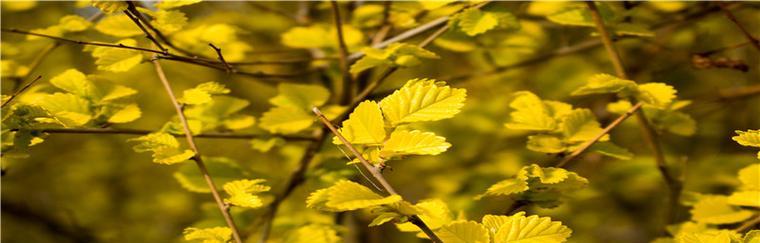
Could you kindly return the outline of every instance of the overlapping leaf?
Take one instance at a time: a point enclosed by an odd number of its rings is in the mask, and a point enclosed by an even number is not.
[[[464,103],[466,96],[466,90],[450,87],[441,82],[429,79],[414,79],[409,81],[400,89],[383,99],[380,103],[383,113],[392,126],[396,126],[405,123],[427,121],[434,121],[452,117],[459,112]]]

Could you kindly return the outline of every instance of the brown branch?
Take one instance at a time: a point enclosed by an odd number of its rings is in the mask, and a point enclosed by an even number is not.
[[[194,141],[194,139],[186,118],[183,112],[183,107],[180,105],[175,96],[171,86],[158,60],[154,57],[151,61],[154,65],[157,74],[167,93],[181,123],[184,131],[185,137],[189,146],[195,154],[193,158],[211,192],[213,197],[229,228],[231,229],[233,238],[237,243],[243,243],[242,239],[231,215],[230,214],[226,205],[223,201],[211,176],[203,161],[202,157]]]
[[[742,233],[752,228],[755,226],[759,224],[760,224],[760,214],[756,214],[753,218],[743,223],[735,229],[733,230],[740,233]]]
[[[63,42],[76,44],[83,45],[87,45],[108,47],[126,49],[136,50],[140,51],[160,54],[164,54],[163,52],[151,49],[131,46],[120,44],[114,44],[94,42],[83,41],[63,38],[44,34],[30,32],[13,28],[2,28],[0,31],[4,32],[21,34],[35,36],[43,37]]]
[[[172,43],[160,30],[153,26],[149,20],[137,9],[133,1],[127,1],[128,5],[128,10],[146,26],[155,33],[156,36],[168,46],[175,50],[176,50],[183,54],[199,58],[205,59],[207,61],[211,61],[199,54],[180,48]],[[162,48],[162,50],[167,50]]]
[[[718,3],[718,4],[725,14],[727,18],[735,24],[749,41],[750,41],[755,48],[760,51],[760,41],[751,34],[738,20],[735,16],[728,8],[727,4],[725,3]]]
[[[43,77],[41,76],[37,76],[37,77],[19,89],[14,92],[7,100],[0,105],[0,108],[4,108],[6,105],[11,103],[15,98],[21,94],[35,83]]]
[[[642,129],[644,138],[653,151],[657,167],[666,184],[669,191],[669,206],[666,210],[668,215],[667,224],[674,222],[676,218],[679,198],[681,194],[682,186],[681,182],[670,173],[667,167],[665,156],[659,141],[658,135],[655,129],[649,121],[643,111],[640,108],[636,113],[636,118]],[[588,7],[591,11],[593,21],[606,50],[618,76],[624,79],[628,79],[622,61],[618,52],[610,39],[610,35],[594,2],[586,2]]]
[[[642,107],[643,103],[639,102],[621,115],[608,125],[598,134],[591,140],[584,142],[579,148],[574,151],[569,155],[565,157],[554,166],[556,167],[564,167],[571,161],[576,158],[599,140],[605,135],[624,121],[629,117],[634,114]]]
[[[219,61],[223,63],[226,69],[228,74],[232,73],[234,70],[234,68],[228,63],[226,61],[223,56],[221,48],[220,48],[216,46],[212,43],[209,43],[209,45],[217,54]]]
[[[350,102],[355,92],[355,84],[353,80],[352,76],[349,70],[348,48],[345,42],[343,31],[342,20],[338,3],[334,0],[330,1],[333,10],[334,22],[337,34],[337,38],[339,47],[339,60],[341,68],[343,83],[343,91],[340,103],[345,105]]]
[[[381,169],[373,165],[365,159],[361,153],[343,136],[331,122],[330,120],[323,115],[316,106],[312,110],[323,124],[329,129],[360,162],[363,166],[381,186],[386,193],[390,195],[398,195],[394,188],[389,184],[382,174]],[[442,242],[438,236],[416,215],[411,216],[409,221],[417,226],[434,242]]]
[[[30,129],[32,130],[44,133],[59,134],[99,134],[122,135],[145,135],[156,132],[151,130],[129,129],[98,128],[97,128],[45,128],[41,129]],[[225,133],[203,133],[192,135],[196,138],[221,139],[239,139],[246,140],[258,138],[267,138],[270,136],[258,134],[247,134]],[[317,138],[309,136],[289,135],[283,135],[281,136],[275,136],[290,141],[313,141]],[[171,134],[176,137],[183,137],[185,134]]]
[[[128,16],[142,31],[151,42],[155,45],[164,53],[168,53],[168,50],[165,48],[163,46],[144,26],[139,19],[135,16],[133,16],[134,12],[137,12],[137,14],[141,14],[135,10],[133,13],[132,9],[136,9],[135,8],[132,2],[128,1],[129,6],[128,10],[123,10],[124,14]]]

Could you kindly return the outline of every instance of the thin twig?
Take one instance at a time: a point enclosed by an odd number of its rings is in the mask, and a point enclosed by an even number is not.
[[[727,4],[723,3],[718,3],[720,7],[723,11],[728,19],[732,21],[741,31],[745,36],[752,44],[756,49],[760,51],[760,41],[751,34],[738,20],[735,16],[728,8]]]
[[[40,75],[38,76],[30,82],[23,86],[19,89],[14,92],[7,100],[0,105],[0,108],[4,108],[6,105],[11,103],[15,98],[21,94],[35,83],[43,77]]]
[[[584,142],[579,148],[574,151],[569,155],[565,157],[554,166],[556,167],[564,167],[571,161],[577,157],[603,137],[629,117],[634,114],[642,107],[643,103],[639,102],[632,107],[609,124],[598,134],[591,140]]]
[[[354,94],[355,84],[353,80],[352,76],[349,70],[348,49],[344,39],[343,28],[342,20],[338,3],[334,0],[329,3],[331,3],[334,18],[334,22],[337,34],[337,38],[339,46],[339,60],[341,68],[343,83],[343,92],[341,100],[341,104],[348,104],[351,100]]]
[[[330,120],[323,115],[316,106],[312,110],[323,124],[327,127],[360,162],[365,170],[369,171],[372,176],[381,186],[386,193],[390,195],[398,195],[394,188],[389,184],[382,174],[381,170],[378,167],[374,166],[364,158],[362,154],[343,136],[331,122]],[[413,215],[409,221],[417,226],[434,242],[442,242],[438,237],[417,215]]]
[[[21,34],[35,36],[43,37],[59,41],[76,44],[83,45],[87,45],[108,47],[126,49],[136,50],[140,51],[160,54],[164,54],[163,52],[151,49],[131,46],[120,44],[114,44],[94,42],[83,41],[59,37],[43,34],[37,33],[11,28],[2,28],[0,31],[4,32]]]
[[[46,128],[42,129],[31,129],[42,133],[61,134],[100,134],[123,135],[145,135],[156,132],[151,130],[131,129],[96,128]],[[271,136],[256,134],[247,134],[225,133],[203,133],[193,135],[194,138],[223,139],[237,139],[246,140],[258,138],[267,138]],[[276,136],[289,141],[313,141],[317,138],[309,136],[289,135]],[[176,137],[184,137],[184,134],[171,134]]]
[[[228,74],[232,73],[234,70],[234,68],[228,63],[226,61],[223,56],[221,48],[220,48],[216,46],[212,43],[209,43],[209,45],[217,54],[219,61],[223,63],[226,69]]]
[[[169,51],[149,32],[148,31],[137,17],[133,15],[134,11],[130,11],[135,8],[131,1],[126,2],[129,4],[129,9],[123,11],[125,15],[127,15],[142,31],[150,41],[160,49],[163,53],[167,53]]]
[[[649,121],[643,111],[640,108],[636,113],[636,118],[642,129],[644,138],[653,151],[657,167],[666,184],[669,191],[669,206],[666,210],[667,220],[667,224],[674,222],[677,216],[678,202],[681,194],[682,186],[681,182],[670,173],[667,167],[665,156],[659,141],[658,135],[655,129]],[[586,2],[588,7],[591,11],[593,21],[606,50],[618,76],[624,79],[628,79],[622,61],[618,52],[613,44],[608,31],[594,2]]]
[[[194,139],[186,118],[183,112],[183,107],[180,105],[175,96],[171,86],[159,62],[159,60],[154,57],[151,61],[154,65],[156,72],[166,91],[175,109],[184,131],[185,137],[189,146],[195,154],[193,158],[211,192],[213,197],[229,228],[231,229],[233,238],[237,243],[243,243],[242,239],[235,223],[220,195],[214,182],[206,166],[194,141]]]
[[[136,7],[134,1],[127,1],[128,5],[128,10],[146,26],[152,31],[154,32],[156,36],[168,46],[175,50],[179,51],[181,53],[208,61],[211,59],[208,59],[199,54],[180,48],[174,44],[158,29],[154,26],[152,24]]]
[[[740,226],[733,230],[740,233],[742,233],[750,229],[759,224],[760,224],[760,214],[756,214],[753,218],[741,224]]]

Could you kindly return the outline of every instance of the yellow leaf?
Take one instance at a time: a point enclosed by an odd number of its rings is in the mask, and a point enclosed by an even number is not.
[[[316,208],[331,211],[347,211],[395,203],[402,200],[399,195],[392,195],[387,197],[383,197],[373,192],[368,188],[362,185],[346,180],[342,180],[337,182],[332,186],[328,188],[319,190],[311,194],[307,200],[307,206],[311,208]]]
[[[390,136],[390,137],[383,145],[381,152],[381,156],[387,158],[392,156],[413,154],[420,155],[436,155],[446,151],[452,144],[447,143],[444,137],[438,136],[431,132],[423,132],[416,130],[411,131],[395,130]]]
[[[143,34],[142,30],[126,15],[122,14],[112,15],[107,16],[102,19],[96,24],[95,29],[101,33],[117,37],[129,37]]]
[[[282,83],[277,86],[278,91],[278,95],[270,99],[269,102],[277,106],[287,106],[309,110],[313,107],[323,106],[328,99],[330,94],[327,89],[319,85],[298,84]]]
[[[489,233],[486,228],[476,222],[462,220],[460,221],[455,221],[440,228],[436,233],[443,242],[444,243],[490,243],[490,238]]]
[[[200,228],[195,228],[191,227],[185,229],[183,233],[184,235],[184,239],[190,241],[201,241],[204,243],[227,243],[231,240],[232,230],[226,227]]]
[[[676,90],[671,86],[667,85],[663,83],[647,83],[645,84],[638,85],[638,94],[636,95],[637,99],[648,104],[658,107],[667,107],[676,97]]]
[[[90,98],[98,96],[98,91],[94,84],[82,73],[76,69],[69,69],[54,77],[49,82],[56,87],[68,92],[82,97],[86,97]]]
[[[756,163],[745,167],[738,172],[738,178],[742,183],[741,190],[760,190],[760,163]]]
[[[92,118],[92,114],[90,108],[90,102],[73,94],[56,93],[52,94],[47,94],[40,97],[35,103],[53,115],[53,119],[65,127],[77,127],[87,124]]]
[[[728,197],[727,202],[732,205],[740,206],[744,206],[760,208],[760,191],[755,190],[751,191],[743,191],[735,192]]]
[[[552,115],[549,108],[539,97],[532,93],[527,91],[520,91],[513,94],[514,97],[509,106],[515,110],[510,113],[510,120],[504,125],[510,129],[536,131],[554,131],[557,127],[557,122]]]
[[[285,237],[284,243],[338,243],[343,242],[336,230],[329,226],[325,225],[310,224],[308,225],[302,226],[292,231],[287,233]]]
[[[415,212],[420,218],[430,229],[435,230],[446,224],[448,224],[454,220],[451,211],[444,201],[437,199],[426,199],[428,200],[423,200],[414,205]],[[421,230],[415,225],[409,222],[395,225],[400,231],[409,232],[420,232]]]
[[[91,4],[95,7],[99,9],[103,12],[109,14],[115,13],[119,13],[125,10],[127,10],[128,6],[129,5],[125,2],[121,1],[108,1],[94,0]]]
[[[96,59],[95,63],[100,71],[101,70],[115,72],[126,72],[142,62],[143,54],[138,51],[119,48],[105,47],[99,47],[101,46],[93,48],[92,56]],[[130,46],[136,46],[137,42],[132,39],[125,39],[115,43]]]
[[[109,123],[125,123],[133,121],[139,118],[140,118],[141,114],[140,108],[135,104],[130,104],[113,114],[108,120]]]
[[[76,15],[68,15],[63,17],[59,21],[59,25],[64,31],[69,32],[76,32],[83,31],[90,27],[92,23],[80,16]]]
[[[472,8],[464,11],[457,16],[458,21],[458,25],[466,34],[470,36],[474,36],[485,32],[496,27],[499,23],[498,18],[494,14],[482,11],[478,9]]]
[[[394,126],[405,123],[427,121],[435,121],[452,117],[459,112],[464,103],[466,96],[466,89],[452,88],[446,85],[442,82],[430,79],[414,79],[409,81],[400,89],[383,99],[380,103],[385,118]]]
[[[737,208],[728,204],[728,197],[724,196],[704,196],[694,206],[691,211],[692,219],[697,222],[709,224],[729,224],[741,222],[749,218],[753,215],[752,211]]]
[[[351,144],[365,144],[376,145],[382,143],[385,139],[386,134],[385,132],[383,118],[378,104],[373,101],[364,101],[356,107],[347,120],[343,121],[342,127],[339,131]],[[333,144],[343,144],[336,136],[333,140]]]
[[[272,133],[291,134],[301,131],[311,126],[314,121],[314,117],[310,115],[304,110],[291,107],[274,107],[262,115],[259,126]]]
[[[622,92],[623,94],[635,91],[637,87],[635,82],[630,80],[626,80],[607,74],[596,74],[590,78],[584,86],[579,88],[572,92],[572,95],[576,96],[579,95],[596,94],[605,93],[617,93]]]
[[[553,221],[548,217],[539,217],[535,215],[527,217],[520,213],[512,216],[504,220],[494,235],[494,243],[510,243],[515,242],[526,243],[530,242],[555,243],[565,242],[572,232],[568,227],[564,226],[561,222]]]
[[[571,112],[562,118],[560,126],[564,135],[566,140],[570,142],[585,142],[593,139],[601,133],[603,129],[592,112],[588,109],[576,109]],[[605,141],[609,140],[609,136],[605,135],[598,141]]]
[[[250,180],[245,179],[243,180],[238,180],[229,182],[223,185],[223,189],[231,196],[224,201],[226,202],[240,207],[255,208],[263,206],[262,199],[256,195],[256,193],[265,192],[270,190],[270,186],[260,185],[260,184],[266,181],[262,179]]]

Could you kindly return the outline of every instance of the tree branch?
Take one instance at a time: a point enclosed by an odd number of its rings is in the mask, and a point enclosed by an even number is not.
[[[752,228],[755,226],[759,224],[760,224],[760,214],[756,214],[753,218],[745,222],[735,229],[733,230],[740,233],[742,233]]]
[[[129,5],[128,10],[123,10],[124,14],[128,16],[142,31],[151,42],[155,45],[164,53],[168,53],[168,50],[165,48],[163,46],[157,39],[153,37],[153,35],[149,32],[147,30],[141,22],[137,17],[133,16],[134,12],[136,12],[141,15],[136,9],[134,5],[131,1],[127,1],[128,5]],[[135,11],[131,10],[135,9]]]
[[[179,103],[176,98],[169,82],[158,60],[154,57],[151,61],[154,65],[156,72],[168,95],[175,109],[183,128],[188,145],[193,150],[195,154],[193,158],[211,192],[213,197],[229,228],[231,229],[233,238],[237,243],[243,243],[242,239],[235,223],[220,195],[214,182],[205,165],[198,149],[194,141],[194,139],[186,118],[183,112],[183,108]]]
[[[659,142],[658,135],[654,128],[649,122],[643,111],[639,109],[636,113],[636,118],[642,128],[644,138],[653,151],[657,167],[660,173],[667,185],[669,192],[669,206],[666,210],[667,218],[667,224],[674,222],[677,213],[678,203],[681,194],[682,186],[681,182],[669,172],[663,151]],[[629,79],[624,68],[623,63],[618,52],[612,42],[608,31],[594,2],[586,2],[588,7],[591,11],[593,21],[606,50],[618,76],[624,79]]]
[[[96,128],[46,128],[42,129],[32,129],[32,130],[44,133],[59,134],[100,134],[123,135],[144,135],[156,132],[151,130],[129,129]],[[255,134],[216,133],[205,133],[193,135],[194,138],[223,139],[240,139],[245,140],[259,138],[267,138],[267,135]],[[315,141],[316,137],[292,135],[284,135],[282,136],[276,136],[286,140],[293,141]],[[183,137],[185,134],[171,134],[176,137]]]
[[[352,79],[352,76],[349,70],[348,49],[344,39],[343,28],[342,20],[338,3],[334,0],[330,1],[333,10],[334,22],[337,34],[337,38],[339,46],[339,60],[341,68],[343,83],[343,93],[341,99],[341,104],[348,104],[351,100],[354,94],[355,84]]]
[[[223,63],[226,69],[228,74],[232,73],[234,70],[234,68],[228,63],[226,61],[223,56],[221,48],[220,48],[216,46],[212,43],[209,43],[209,45],[217,54],[219,61]]]
[[[4,107],[12,102],[15,98],[21,94],[35,83],[43,77],[41,76],[37,76],[37,77],[19,89],[14,92],[9,98],[0,105],[0,108],[4,108]]]
[[[751,34],[738,20],[728,8],[727,4],[725,3],[717,3],[725,14],[727,18],[735,24],[758,51],[760,51],[760,41]]]
[[[316,106],[312,110],[323,124],[327,127],[360,162],[363,166],[381,186],[386,193],[392,195],[398,195],[394,188],[389,184],[382,174],[381,170],[377,167],[374,166],[366,160],[363,156],[334,126],[329,119],[324,116]],[[417,226],[434,242],[443,242],[437,236],[417,215],[412,215],[409,221]]]

